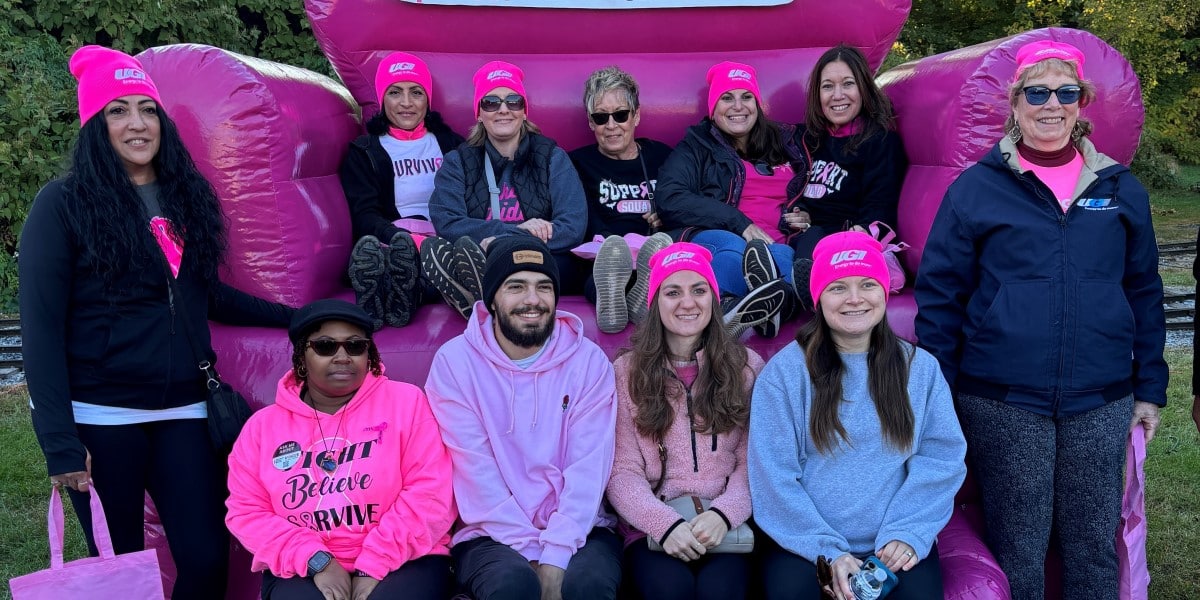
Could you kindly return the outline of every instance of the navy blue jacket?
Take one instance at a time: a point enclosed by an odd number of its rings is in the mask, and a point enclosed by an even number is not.
[[[1086,138],[1077,144],[1085,162],[1071,207],[1064,214],[1048,187],[1018,165],[1015,145],[1006,138],[977,164],[969,168],[948,188],[926,242],[915,287],[918,310],[915,329],[921,345],[938,358],[946,378],[956,392],[986,397],[1042,415],[1068,416],[1085,412],[1131,394],[1138,400],[1165,406],[1168,370],[1163,357],[1165,326],[1162,285],[1147,192],[1126,167],[1097,152]]]

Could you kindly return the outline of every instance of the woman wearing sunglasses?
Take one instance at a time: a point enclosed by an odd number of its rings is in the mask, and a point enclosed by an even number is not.
[[[587,197],[588,217],[587,239],[600,235],[604,240],[593,264],[592,275],[585,283],[584,294],[596,304],[597,324],[601,331],[612,333],[621,331],[631,322],[639,322],[645,315],[645,281],[634,292],[631,286],[632,259],[628,245],[622,236],[632,233],[650,237],[643,246],[640,264],[646,265],[655,251],[670,243],[669,235],[652,236],[662,224],[655,210],[655,187],[659,170],[672,150],[668,145],[648,138],[635,138],[635,131],[640,121],[639,86],[632,76],[614,65],[593,72],[585,84],[584,103],[588,116],[588,123],[598,143],[578,148],[569,154],[579,174]],[[642,278],[649,273],[643,266]]]
[[[922,345],[938,358],[952,387],[969,446],[969,463],[981,490],[989,545],[1009,579],[1014,598],[1043,598],[1043,566],[1051,529],[1055,529],[1062,558],[1064,598],[1117,599],[1118,560],[1113,539],[1121,512],[1125,447],[1131,428],[1144,427],[1147,441],[1153,437],[1166,396],[1168,370],[1163,358],[1165,327],[1156,247],[1147,193],[1128,168],[1099,153],[1087,137],[1093,126],[1079,115],[1097,94],[1084,75],[1084,55],[1071,44],[1042,40],[1023,46],[1016,55],[1016,73],[1009,89],[1012,109],[1004,136],[989,154],[964,172],[948,190],[932,226],[916,282],[916,332]]]
[[[426,295],[421,282],[417,244],[434,229],[429,222],[429,198],[433,191],[435,174],[442,164],[444,155],[462,143],[463,138],[451,130],[436,111],[429,110],[433,91],[431,71],[418,56],[396,51],[385,57],[376,68],[375,89],[381,110],[366,122],[367,133],[352,142],[339,170],[340,179],[350,209],[353,238],[357,241],[351,254],[348,273],[357,301],[374,319],[378,327],[385,322],[390,326],[401,327],[410,321],[416,307]]]
[[[275,403],[256,412],[244,427],[229,459],[228,528],[253,555],[252,570],[263,572],[262,597],[266,600],[308,599],[321,600],[445,599],[449,594],[449,531],[454,519],[450,459],[422,389],[384,377],[378,350],[371,336],[372,318],[358,306],[339,300],[318,300],[296,311],[288,332],[293,345],[292,369],[279,381]]]
[[[784,208],[783,218],[789,232],[788,242],[795,252],[794,276],[800,301],[809,311],[807,283],[813,248],[826,235],[849,229],[865,232],[870,224],[879,221],[891,227],[895,226],[899,196],[907,163],[902,144],[894,129],[894,117],[890,101],[875,83],[865,57],[856,47],[840,45],[825,52],[816,63],[808,82],[806,112],[802,143],[812,163],[810,170],[797,173],[788,186],[789,204]]]
[[[807,163],[799,143],[797,128],[767,119],[753,66],[727,61],[714,65],[708,72],[707,114],[698,125],[692,126],[661,169],[658,188],[658,215],[675,239],[691,240],[712,250],[713,264],[724,298],[726,323],[736,335],[752,324],[765,337],[777,336],[780,321],[790,315],[793,302],[792,275],[793,251],[785,244],[787,232],[781,229],[781,213],[787,199],[786,188],[795,173],[807,172]]]
[[[964,480],[966,443],[955,413],[952,396],[934,357],[895,336],[886,318],[888,271],[879,242],[866,233],[849,231],[826,236],[815,248],[810,286],[815,315],[799,332],[795,344],[789,344],[770,360],[755,383],[750,420],[748,466],[755,520],[770,539],[762,561],[768,600],[855,599],[847,578],[858,572],[863,559],[873,554],[900,579],[888,600],[930,600],[944,597],[936,538],[951,516],[954,496]],[[828,561],[829,571],[819,568]]]
[[[641,300],[650,310],[632,337],[632,349],[614,361],[618,399],[616,453],[606,496],[622,520],[620,529],[625,536],[625,570],[643,598],[662,600],[736,600],[746,597],[750,573],[749,554],[712,552],[732,530],[744,524],[750,516],[750,492],[746,469],[746,442],[750,390],[763,362],[759,356],[728,336],[720,320],[717,285],[707,249],[684,241],[671,245],[652,256],[648,292]],[[709,501],[709,508],[687,520],[666,502],[687,496]]]
[[[587,208],[581,182],[565,151],[548,138],[528,118],[529,105],[522,70],[509,62],[491,61],[479,69],[473,77],[476,122],[463,145],[448,154],[435,179],[435,191],[430,200],[430,214],[439,236],[452,240],[466,237],[484,249],[497,237],[530,234],[546,243],[558,263],[564,293],[579,293],[582,287],[570,250],[581,242],[587,226]],[[468,261],[456,260],[454,249],[448,241],[431,238],[421,247],[422,264],[436,289],[465,317],[469,315],[475,300],[480,299],[482,263],[472,260],[470,268],[460,268]]]

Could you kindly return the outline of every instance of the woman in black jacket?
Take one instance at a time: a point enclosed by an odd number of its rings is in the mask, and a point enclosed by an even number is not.
[[[93,481],[103,500],[114,549],[120,554],[143,549],[143,495],[150,493],[162,520],[178,572],[173,597],[179,599],[224,597],[229,540],[224,525],[224,465],[208,438],[205,378],[197,365],[201,359],[215,362],[209,339],[208,318],[240,325],[287,326],[292,309],[248,296],[219,282],[217,273],[226,249],[225,224],[214,190],[196,169],[175,127],[162,108],[157,90],[135,58],[111,49],[88,45],[74,53],[69,66],[77,79],[81,124],[67,175],[44,186],[33,203],[21,236],[19,272],[24,362],[31,400],[33,424],[54,486],[67,487],[94,556],[97,552],[91,533],[88,494]],[[193,346],[205,349],[203,358],[195,356]]]
[[[692,241],[710,249],[713,255],[713,265],[722,294],[726,325],[736,335],[752,324],[765,338],[777,335],[780,322],[795,304],[792,277],[793,250],[787,246],[780,216],[787,199],[786,188],[794,173],[807,172],[807,163],[798,143],[799,136],[795,127],[770,121],[766,116],[753,66],[726,61],[713,66],[708,72],[708,116],[690,129],[659,172],[659,217],[675,239]]]
[[[375,87],[381,110],[366,123],[367,134],[354,139],[341,165],[339,175],[351,213],[352,231],[356,243],[352,252],[348,272],[358,302],[375,320],[376,329],[384,323],[397,327],[407,325],[422,297],[437,298],[436,293],[422,294],[425,287],[420,281],[418,245],[424,236],[434,234],[429,213],[429,198],[433,192],[435,174],[441,167],[444,155],[463,142],[463,138],[449,128],[438,113],[429,109],[433,89],[430,71],[420,58],[404,52],[394,52],[383,59],[376,68]]]

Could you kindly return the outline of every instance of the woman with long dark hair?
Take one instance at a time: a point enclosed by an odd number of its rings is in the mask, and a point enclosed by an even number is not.
[[[424,238],[434,232],[429,213],[429,199],[433,192],[435,175],[442,165],[444,156],[463,142],[463,138],[446,125],[439,113],[430,108],[433,94],[432,75],[426,63],[411,53],[395,52],[386,56],[377,66],[374,84],[381,110],[366,122],[367,133],[352,142],[339,170],[340,180],[351,212],[352,234],[356,242],[351,255],[348,273],[358,304],[374,318],[376,327],[386,324],[400,328],[410,321],[417,306],[427,298],[438,298],[438,293],[422,283],[418,247]]]
[[[711,264],[711,255],[704,247],[690,243],[675,243],[657,252],[651,259],[647,316],[632,336],[632,349],[615,360],[618,401],[616,455],[606,495],[621,519],[626,539],[625,563],[634,584],[645,598],[691,600],[744,598],[749,577],[747,554],[712,553],[730,531],[743,525],[750,516],[750,493],[746,467],[746,449],[749,394],[763,359],[729,336],[721,320],[718,285]],[[666,501],[693,496],[709,506],[687,520]]]
[[[820,599],[823,585],[839,600],[854,600],[848,578],[858,572],[864,558],[873,555],[898,576],[900,582],[888,599],[942,598],[942,584],[935,539],[951,515],[953,498],[965,476],[965,444],[949,390],[934,357],[895,336],[886,319],[888,273],[879,242],[862,232],[843,232],[826,237],[816,246],[810,283],[816,311],[812,320],[764,368],[755,386],[750,422],[749,469],[755,520],[770,539],[764,561],[767,599]],[[823,557],[832,562],[832,580],[818,583],[816,564]]]
[[[93,554],[97,553],[91,534],[88,494],[91,481],[102,497],[114,548],[119,554],[143,549],[143,498],[148,491],[161,517],[178,572],[173,598],[222,598],[227,574],[228,536],[223,523],[224,465],[207,434],[205,376],[197,366],[201,359],[216,362],[209,341],[208,318],[239,325],[286,326],[292,309],[256,299],[218,282],[226,247],[225,225],[216,194],[196,168],[159,99],[158,90],[135,58],[111,49],[88,45],[71,56],[70,68],[77,81],[81,124],[67,175],[44,186],[34,201],[21,236],[19,272],[24,364],[31,398],[33,424],[54,485],[67,488]],[[204,357],[196,357],[192,346],[205,349]]]
[[[707,72],[708,89],[707,114],[699,124],[691,127],[660,170],[658,215],[674,239],[694,242],[708,248],[713,254],[713,267],[726,301],[725,320],[735,337],[752,325],[765,337],[777,336],[780,322],[792,312],[794,292],[792,288],[793,251],[787,246],[781,216],[787,200],[787,185],[795,173],[806,172],[808,165],[798,142],[799,134],[795,126],[771,121],[767,116],[753,66],[728,61],[716,64]]]

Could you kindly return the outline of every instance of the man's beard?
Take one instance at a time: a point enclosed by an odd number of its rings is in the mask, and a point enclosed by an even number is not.
[[[498,314],[497,319],[501,334],[509,341],[518,347],[527,348],[534,348],[539,347],[545,343],[553,332],[555,319],[551,317],[545,326],[534,329],[529,329],[518,325],[514,322],[515,318],[512,314]],[[513,312],[526,312],[527,309],[518,309]]]

